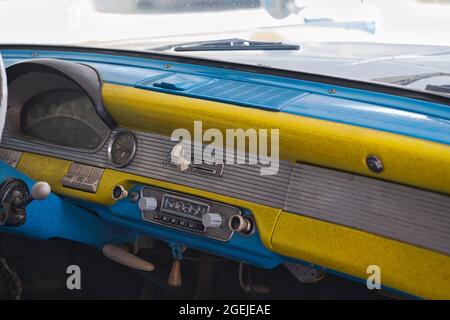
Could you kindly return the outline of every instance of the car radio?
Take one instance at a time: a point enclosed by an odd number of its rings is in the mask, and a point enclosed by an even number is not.
[[[221,203],[158,188],[154,187],[146,186],[141,189],[138,205],[142,213],[143,220],[150,222],[212,238],[223,241],[229,240],[234,232],[230,227],[230,221],[235,216],[241,216],[241,211],[235,207]]]

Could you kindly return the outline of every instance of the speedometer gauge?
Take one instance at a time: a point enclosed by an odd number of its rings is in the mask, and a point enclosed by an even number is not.
[[[136,141],[134,135],[128,131],[124,130],[116,133],[112,138],[109,143],[108,148],[108,158],[112,165],[119,167],[123,167],[129,164],[132,160],[136,152]]]

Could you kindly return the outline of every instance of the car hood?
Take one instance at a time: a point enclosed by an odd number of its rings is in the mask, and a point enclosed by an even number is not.
[[[395,84],[394,77],[427,74],[450,73],[450,47],[444,46],[354,42],[299,42],[300,50],[264,51],[211,51],[179,52],[172,50],[162,51],[166,53],[254,65],[266,66],[280,69],[326,75],[348,79],[375,82],[391,83]],[[150,51],[154,48],[185,42],[185,38],[173,39],[169,42],[149,38],[145,39],[106,41],[79,44],[85,46],[93,46],[107,48]],[[450,76],[431,76],[423,80],[407,83],[407,88],[422,90],[429,84],[440,86],[450,84]],[[223,39],[228,38],[222,34]],[[208,39],[198,38],[203,41]],[[189,37],[189,41],[195,40]]]
[[[407,76],[421,74],[450,73],[450,47],[440,46],[369,43],[304,43],[300,44],[300,50],[296,51],[241,51],[215,52],[211,51],[201,52],[184,52],[180,54],[247,64],[260,65],[303,72],[327,75],[343,78],[367,81],[392,82],[390,77]],[[425,85],[431,83],[437,85],[450,84],[450,76],[437,76],[436,79],[428,79],[407,84],[409,88],[424,89]]]

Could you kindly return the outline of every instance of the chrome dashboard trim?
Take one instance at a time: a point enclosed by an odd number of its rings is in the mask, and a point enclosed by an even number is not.
[[[282,160],[277,174],[272,176],[260,176],[260,165],[228,165],[221,176],[209,175],[189,171],[179,171],[175,166],[167,164],[167,156],[177,142],[171,141],[169,137],[152,133],[132,130],[137,142],[137,148],[134,160],[120,171],[198,189],[279,209],[296,214],[326,221],[386,237],[446,254],[450,254],[450,197],[445,195],[381,180],[335,170],[299,163],[295,164]],[[107,154],[108,143],[116,130],[112,134],[101,150],[93,154],[77,150],[70,152],[64,149],[46,146],[12,136],[5,130],[1,146],[5,148],[55,157],[103,168],[120,170],[109,163]]]
[[[338,224],[376,234],[440,252],[450,255],[450,200],[449,196],[389,182],[345,172],[310,165],[297,163],[294,167],[284,209],[289,212]]]
[[[199,232],[191,230],[190,229],[158,221],[147,217],[146,214],[151,216],[156,213],[156,211],[141,210],[141,214],[142,220],[148,223],[151,223],[174,229],[180,231],[187,232],[196,236],[208,238],[223,242],[228,242],[236,232],[228,228],[228,223],[224,223],[223,228],[211,229],[206,228],[205,231]],[[167,190],[151,186],[144,186],[140,192],[140,197],[145,196],[145,192],[149,190],[156,190],[162,193],[166,196],[176,197],[183,200],[208,205],[208,211],[213,207],[219,207],[230,211],[226,213],[221,210],[221,216],[227,222],[234,214],[243,215],[241,210],[237,207],[223,203],[211,200]],[[200,220],[195,219],[191,216],[182,214],[175,212],[164,212],[161,208],[160,213],[167,213],[175,217],[179,217],[202,222]],[[227,235],[224,238],[223,235]]]
[[[221,176],[202,173],[189,170],[181,172],[175,166],[167,164],[167,158],[176,142],[170,140],[170,137],[142,131],[130,130],[136,138],[137,146],[135,157],[129,165],[119,169],[113,166],[108,159],[108,146],[109,142],[116,132],[123,129],[116,129],[111,134],[100,150],[94,153],[86,152],[82,150],[68,150],[58,147],[39,144],[33,141],[13,136],[6,129],[1,145],[6,148],[54,157],[94,166],[112,169],[141,176],[182,185],[273,207],[279,208],[283,207],[293,164],[288,161],[280,161],[278,174],[270,176],[260,176],[260,165],[244,164],[227,165]]]

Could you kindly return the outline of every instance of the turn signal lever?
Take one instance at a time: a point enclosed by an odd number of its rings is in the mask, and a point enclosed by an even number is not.
[[[34,200],[43,200],[47,198],[51,191],[50,185],[46,182],[41,181],[34,184],[30,194],[28,187],[22,179],[11,178],[4,181],[0,184],[0,226],[20,226],[26,221],[26,206]]]

